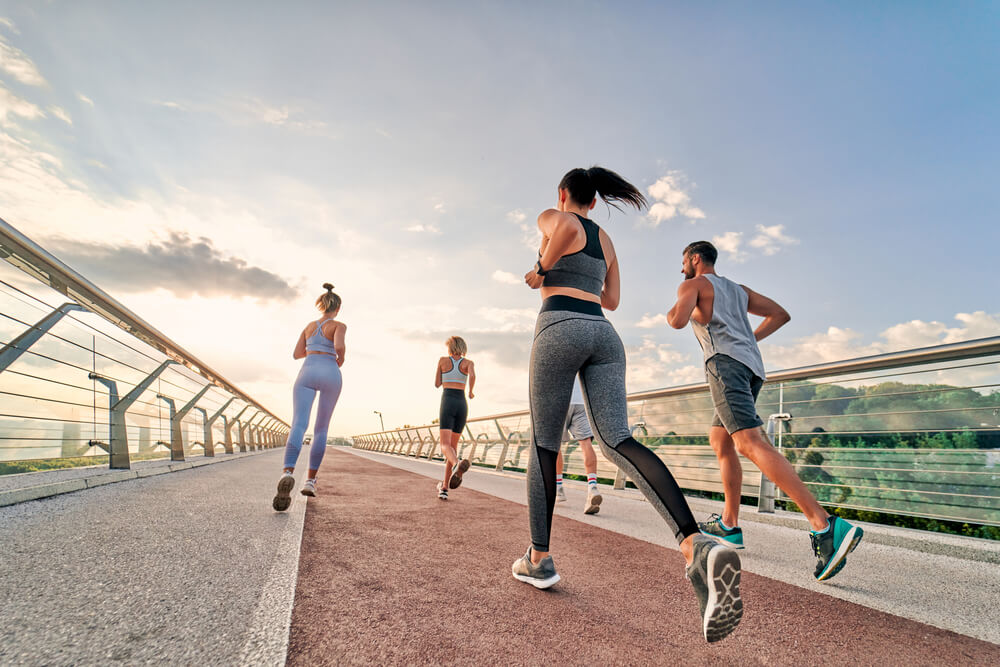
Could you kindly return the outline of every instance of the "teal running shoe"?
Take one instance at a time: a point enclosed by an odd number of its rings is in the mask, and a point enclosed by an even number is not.
[[[811,530],[810,536],[814,552],[819,559],[814,574],[815,578],[819,581],[825,581],[830,579],[838,573],[845,565],[847,555],[855,549],[863,537],[864,533],[862,529],[836,516],[830,516],[828,529],[820,533]]]
[[[701,533],[731,548],[740,549],[744,548],[742,529],[738,527],[734,528],[727,528],[722,525],[722,517],[718,514],[712,514],[707,522],[699,522],[698,526]]]

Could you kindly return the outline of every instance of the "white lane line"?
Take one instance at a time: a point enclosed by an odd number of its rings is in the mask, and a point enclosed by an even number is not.
[[[237,665],[272,665],[278,667],[286,665],[291,620],[296,588],[305,513],[307,504],[306,499],[293,497],[293,503],[288,511],[289,519],[277,543],[272,566],[265,581],[256,607],[248,624],[248,633]]]

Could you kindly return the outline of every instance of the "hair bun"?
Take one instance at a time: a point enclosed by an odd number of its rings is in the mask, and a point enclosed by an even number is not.
[[[330,283],[325,283],[321,286],[328,291],[332,291],[335,287]]]

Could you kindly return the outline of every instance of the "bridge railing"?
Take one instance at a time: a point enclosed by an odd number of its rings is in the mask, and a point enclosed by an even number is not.
[[[816,497],[827,506],[1000,526],[1000,336],[770,373],[756,406],[774,442],[795,467]],[[706,383],[631,394],[627,400],[634,436],[662,457],[683,489],[722,492],[717,459],[706,438],[714,410]],[[528,410],[470,419],[460,441],[461,455],[497,470],[524,470],[532,431]],[[435,425],[355,435],[355,447],[420,458],[441,458]],[[757,498],[761,511],[770,511],[781,495],[749,460],[741,459],[744,468],[743,495]],[[578,443],[570,442],[564,448],[566,474],[584,474],[583,461]],[[622,487],[626,480],[598,449],[598,474]]]
[[[0,471],[17,471],[32,467],[11,462],[44,461],[39,467],[108,463],[113,468],[128,468],[135,459],[166,458],[179,461],[190,455],[214,456],[216,452],[255,451],[281,445],[288,426],[248,395],[6,222],[0,222],[0,284]]]

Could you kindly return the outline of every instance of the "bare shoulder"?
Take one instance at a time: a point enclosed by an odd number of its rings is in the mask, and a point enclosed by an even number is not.
[[[460,370],[465,369],[463,372],[467,372],[466,373],[474,367],[474,363],[472,360],[465,358],[461,365]]]
[[[606,263],[610,265],[616,258],[616,254],[612,239],[608,233],[603,228],[599,228],[599,238],[606,261]]]

